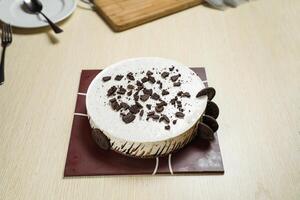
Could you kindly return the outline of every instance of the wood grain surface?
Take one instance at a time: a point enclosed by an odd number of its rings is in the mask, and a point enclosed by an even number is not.
[[[7,49],[6,66],[6,82],[0,89],[0,200],[27,199],[146,199],[221,199],[298,200],[300,195],[300,33],[300,0],[258,0],[223,12],[200,6],[195,7],[121,33],[113,33],[97,14],[80,6],[68,20],[61,24],[65,32],[55,36],[50,29],[18,30],[14,29],[14,43]],[[221,110],[218,120],[220,127],[219,139],[226,173],[222,176],[177,176],[97,177],[63,178],[63,173],[67,152],[80,73],[82,69],[98,69],[123,59],[137,56],[158,56],[177,60],[189,66],[205,66],[210,85],[217,89],[216,101]]]
[[[104,18],[114,31],[122,31],[136,26],[153,20],[185,9],[201,4],[204,0],[141,0],[95,0],[94,2],[97,9],[101,16]]]

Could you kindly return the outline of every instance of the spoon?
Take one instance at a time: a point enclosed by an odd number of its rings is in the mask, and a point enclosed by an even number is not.
[[[60,28],[49,19],[42,11],[43,7],[42,3],[38,0],[24,0],[24,4],[29,11],[33,13],[40,13],[47,21],[55,33],[60,33],[64,31]]]

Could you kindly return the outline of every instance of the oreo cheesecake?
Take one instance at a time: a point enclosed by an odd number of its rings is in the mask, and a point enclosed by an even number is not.
[[[181,148],[191,141],[195,135],[197,124],[200,120],[205,110],[207,102],[207,96],[197,97],[197,93],[205,87],[201,79],[191,70],[183,65],[170,60],[159,58],[139,58],[122,61],[106,68],[95,77],[88,89],[86,100],[87,111],[90,123],[93,130],[93,136],[97,143],[103,148],[109,148],[125,155],[144,158],[166,155]]]

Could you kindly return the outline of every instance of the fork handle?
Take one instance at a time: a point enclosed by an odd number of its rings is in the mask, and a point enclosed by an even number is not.
[[[40,12],[40,14],[42,14],[49,24],[55,33],[59,33],[63,32],[63,30],[50,20],[44,13]]]
[[[4,46],[2,52],[1,58],[0,69],[0,84],[1,86],[4,82],[4,68],[5,56],[6,46]]]

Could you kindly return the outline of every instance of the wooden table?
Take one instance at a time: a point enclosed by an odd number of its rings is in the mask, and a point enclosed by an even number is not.
[[[96,13],[79,7],[70,19],[62,24],[65,33],[57,36],[47,29],[29,30],[15,30],[14,43],[7,51],[6,64],[6,82],[0,89],[0,199],[164,199],[295,199],[299,199],[300,193],[300,0],[262,0],[252,2],[224,12],[200,6],[121,33],[113,33]],[[221,109],[219,134],[226,174],[217,176],[171,176],[99,177],[63,178],[63,173],[80,73],[82,69],[102,68],[122,59],[140,56],[157,56],[175,59],[189,66],[206,66],[210,86],[217,88],[217,96],[215,100]]]

